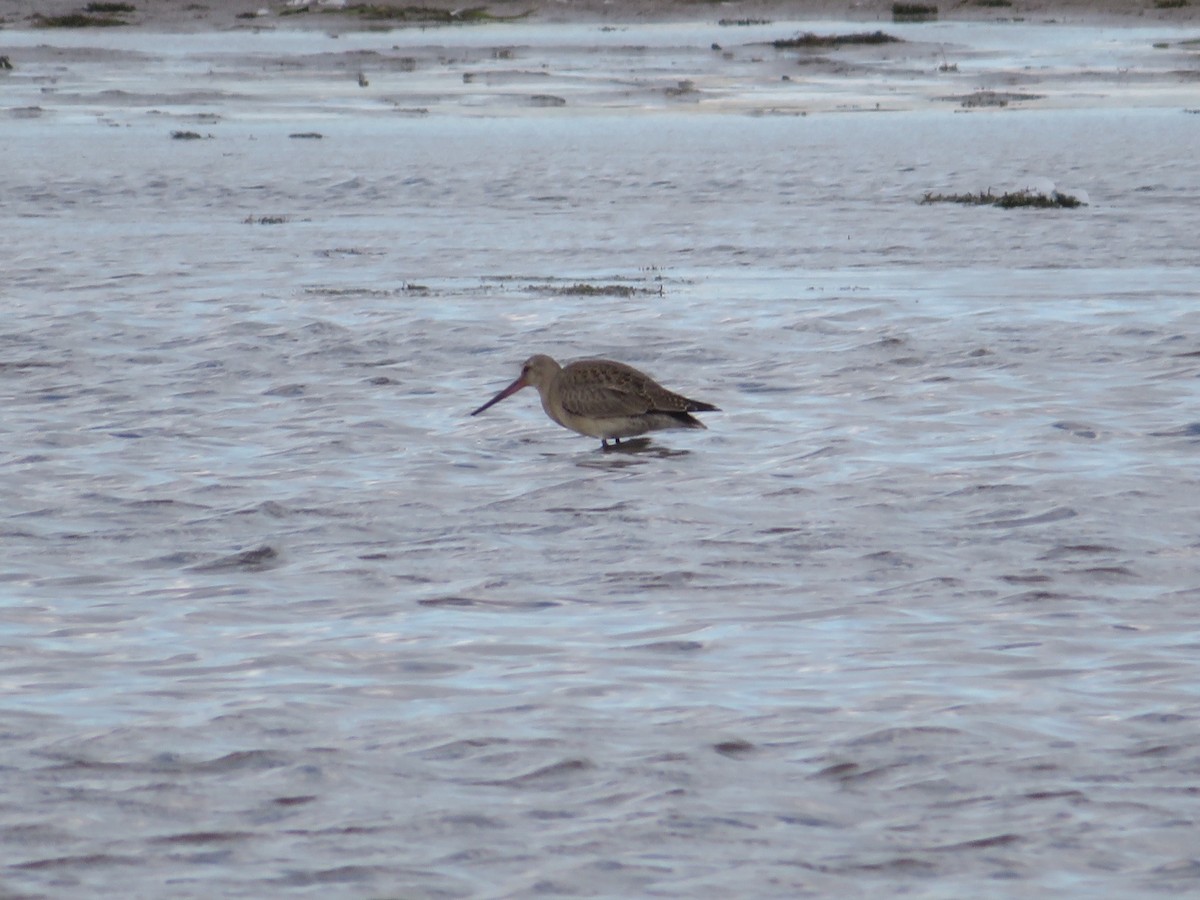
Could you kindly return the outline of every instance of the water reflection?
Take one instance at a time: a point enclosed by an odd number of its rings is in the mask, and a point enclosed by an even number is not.
[[[580,467],[603,469],[619,469],[643,464],[652,459],[663,459],[684,457],[689,455],[694,451],[668,447],[655,443],[653,439],[645,437],[624,440],[618,444],[610,444],[596,448],[577,462]]]

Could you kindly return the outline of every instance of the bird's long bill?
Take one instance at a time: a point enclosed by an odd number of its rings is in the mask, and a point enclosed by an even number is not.
[[[523,379],[519,378],[498,393],[491,399],[470,414],[471,416],[475,416],[527,386]]]

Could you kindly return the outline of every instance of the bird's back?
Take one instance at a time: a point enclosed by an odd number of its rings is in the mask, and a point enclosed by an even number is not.
[[[655,412],[680,413],[716,410],[714,406],[687,398],[666,389],[644,373],[623,363],[600,359],[588,359],[571,363],[562,370],[556,386],[563,406],[574,414],[600,418],[642,415]]]

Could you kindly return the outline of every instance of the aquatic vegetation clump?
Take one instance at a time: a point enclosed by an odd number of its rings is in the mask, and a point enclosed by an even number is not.
[[[629,297],[639,293],[651,293],[647,289],[629,285],[615,284],[601,284],[578,283],[558,289],[556,292],[568,295],[579,296],[608,296]]]
[[[955,203],[967,205],[989,205],[1007,209],[1016,208],[1034,208],[1038,209],[1061,208],[1076,208],[1086,204],[1075,196],[1052,189],[1049,193],[1027,189],[996,194],[990,189],[976,193],[954,194],[942,194],[927,192],[921,201],[922,205],[937,203]]]
[[[687,79],[679,81],[675,86],[668,87],[664,89],[664,93],[670,97],[680,97],[700,93],[694,81]]]
[[[937,19],[938,15],[938,7],[934,5],[929,5],[918,3],[895,2],[892,6],[893,22],[922,22]]]
[[[772,41],[772,46],[778,49],[814,49],[836,47],[844,45],[876,45],[903,41],[901,39],[878,30],[873,32],[833,35],[820,35],[810,32],[791,38]]]
[[[76,28],[124,26],[130,24],[126,20],[110,15],[92,15],[80,12],[56,16],[45,16],[41,14],[34,14],[31,19],[34,28]]]
[[[512,15],[498,15],[491,12],[485,6],[455,9],[441,9],[433,7],[379,3],[357,3],[339,7],[323,7],[318,10],[324,14],[342,14],[356,16],[362,19],[375,22],[392,21],[406,23],[437,24],[475,23],[519,20],[530,15],[529,11]],[[312,5],[281,10],[280,15],[298,15],[315,11]]]
[[[1006,92],[987,90],[979,90],[970,94],[945,96],[938,99],[949,101],[958,101],[964,109],[987,108],[1006,108],[1010,102],[1017,102],[1032,101],[1044,99],[1045,95],[1015,92]]]
[[[1004,208],[1075,208],[1086,205],[1077,197],[1054,190],[1048,194],[1035,191],[1024,190],[1002,194],[997,200],[995,205]]]

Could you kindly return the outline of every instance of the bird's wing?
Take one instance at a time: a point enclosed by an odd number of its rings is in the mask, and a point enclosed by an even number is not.
[[[615,418],[640,415],[644,414],[650,410],[650,405],[645,397],[620,385],[568,385],[562,390],[560,400],[564,409],[573,415],[591,418]]]
[[[560,399],[565,409],[572,414],[600,418],[642,415],[651,412],[678,413],[706,409],[709,405],[698,403],[664,388],[648,376],[630,366],[606,360],[583,360],[571,364],[565,369],[559,385]]]

